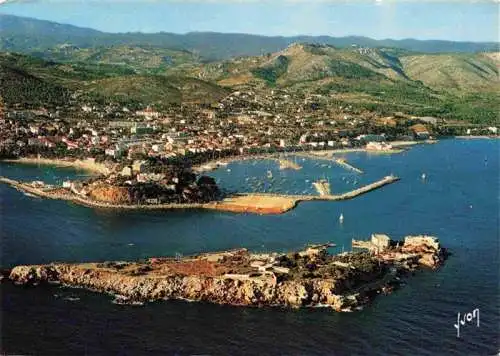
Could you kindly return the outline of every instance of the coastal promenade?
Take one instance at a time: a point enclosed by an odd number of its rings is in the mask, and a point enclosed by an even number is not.
[[[70,201],[77,204],[90,207],[110,209],[137,210],[160,210],[183,209],[203,209],[225,211],[240,213],[273,214],[282,214],[296,207],[299,202],[312,201],[336,201],[352,199],[356,197],[395,182],[400,178],[393,176],[386,176],[380,180],[351,191],[337,195],[290,195],[266,193],[241,193],[229,196],[222,200],[206,203],[179,203],[146,205],[112,204],[89,199],[85,197],[77,195],[62,187],[36,187],[28,183],[25,183],[4,177],[0,177],[0,183],[7,184],[20,191],[45,198]]]

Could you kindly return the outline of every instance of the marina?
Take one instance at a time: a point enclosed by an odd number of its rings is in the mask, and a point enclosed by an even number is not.
[[[437,272],[420,271],[406,280],[408,284],[390,296],[376,298],[371,305],[360,306],[363,311],[345,314],[332,312],[328,307],[285,311],[279,308],[239,308],[178,300],[133,306],[112,304],[114,297],[74,288],[20,288],[6,282],[2,284],[4,340],[17,338],[16,327],[23,324],[22,337],[15,344],[19,354],[34,354],[36,349],[50,349],[47,339],[39,337],[41,330],[53,330],[58,343],[75,354],[98,353],[104,349],[119,353],[125,340],[129,343],[130,353],[140,354],[145,341],[164,354],[219,353],[218,340],[230,340],[235,346],[228,352],[238,354],[243,344],[248,354],[272,352],[278,354],[309,353],[312,342],[317,353],[330,354],[332,349],[341,354],[450,354],[451,349],[468,354],[495,354],[498,322],[498,270],[494,267],[497,262],[497,215],[498,199],[491,191],[497,186],[498,165],[492,163],[498,158],[498,140],[441,140],[437,145],[418,145],[403,155],[368,155],[362,152],[350,154],[347,159],[366,171],[362,177],[333,166],[331,175],[326,174],[336,195],[352,190],[352,180],[357,177],[359,187],[377,180],[392,170],[401,178],[400,182],[351,200],[336,203],[309,201],[284,214],[268,215],[227,213],[214,210],[178,209],[166,212],[159,210],[88,208],[61,200],[28,198],[6,184],[0,184],[3,210],[2,259],[4,268],[36,264],[117,261],[136,261],[157,256],[193,255],[204,252],[245,248],[252,253],[284,253],[303,250],[307,243],[335,243],[329,250],[333,255],[351,251],[352,240],[369,240],[372,233],[383,233],[396,239],[412,234],[424,233],[438,235],[441,244],[454,253]],[[275,163],[249,161],[232,163],[230,176],[225,170],[214,171],[222,186],[244,192],[246,179],[266,181],[266,173],[269,168],[283,192],[315,194],[311,183],[322,178],[326,169],[305,161],[303,170],[280,172]],[[66,169],[1,163],[2,175],[20,182],[39,180],[56,185],[65,180],[79,179],[79,172]],[[461,328],[461,349],[456,349],[457,333],[453,325],[457,319],[457,312],[466,312],[469,308],[455,306],[458,295],[464,304],[481,309],[481,328]],[[402,340],[400,329],[417,342],[413,346]],[[89,326],[82,330],[71,322],[76,319]],[[185,336],[193,330],[199,330],[188,342]],[[420,177],[423,172],[427,174],[426,184],[422,184]],[[63,297],[80,298],[79,302],[69,302]],[[344,191],[342,177],[351,182]],[[422,315],[422,310],[435,310],[440,312]],[[489,165],[484,165],[484,156],[489,157]],[[137,336],[138,329],[148,331]],[[303,333],[305,322],[309,332]],[[483,184],[477,184],[478,174]],[[270,336],[275,346],[269,346]]]

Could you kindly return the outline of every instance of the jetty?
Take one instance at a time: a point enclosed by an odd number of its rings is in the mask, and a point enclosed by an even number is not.
[[[302,169],[302,166],[301,166],[294,162],[286,159],[281,158],[281,159],[278,160],[280,169],[281,170],[289,169],[298,170]]]
[[[318,151],[316,152],[304,152],[296,153],[296,155],[306,158],[318,160],[323,160],[334,163],[348,170],[350,170],[360,174],[364,173],[362,170],[348,163],[346,159],[334,157],[334,151]],[[362,152],[367,151],[364,149],[354,149],[347,152]]]
[[[333,158],[333,161],[340,166],[341,166],[347,169],[347,170],[351,170],[355,172],[360,174],[364,173],[362,170],[355,167],[348,163],[345,159],[341,158]]]
[[[238,249],[184,257],[180,256],[151,257],[140,261],[112,261],[97,263],[53,263],[45,265],[17,266],[8,271],[2,271],[3,276],[17,285],[61,284],[65,286],[83,288],[96,292],[114,295],[123,304],[133,304],[174,299],[199,301],[237,306],[298,308],[305,307],[326,306],[338,311],[351,311],[370,301],[377,295],[400,285],[400,279],[408,272],[424,267],[435,268],[445,261],[446,252],[434,237],[406,237],[404,242],[389,241],[388,247],[379,253],[353,252],[331,255],[327,249],[335,245],[330,243],[305,246],[305,250],[286,253],[252,253],[245,249]]]
[[[338,201],[352,199],[356,197],[395,182],[401,178],[391,175],[370,184],[348,192],[336,195],[332,194],[314,195],[292,195],[269,193],[240,193],[231,195],[219,201],[214,201],[206,203],[179,203],[157,204],[113,204],[92,199],[86,196],[75,194],[69,189],[58,186],[48,185],[44,185],[43,182],[21,182],[4,177],[0,177],[0,183],[7,184],[20,191],[28,193],[45,198],[63,200],[90,207],[108,209],[141,210],[203,209],[226,211],[238,213],[277,214],[282,214],[296,207],[298,203],[309,201]]]
[[[330,186],[329,182],[328,181],[323,179],[313,183],[313,185],[317,191],[320,196],[327,196],[331,195]]]

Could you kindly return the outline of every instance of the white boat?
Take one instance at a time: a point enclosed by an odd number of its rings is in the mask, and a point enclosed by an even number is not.
[[[267,172],[267,177],[271,179],[272,178],[273,178],[272,172],[269,170]]]
[[[421,176],[422,180],[425,180],[426,179],[426,175],[424,172]]]
[[[342,213],[341,213],[339,217],[339,221],[341,224],[344,220],[344,217]]]

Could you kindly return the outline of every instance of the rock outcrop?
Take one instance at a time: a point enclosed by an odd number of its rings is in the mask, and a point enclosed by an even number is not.
[[[328,254],[326,250],[330,245],[311,246],[304,251],[283,255],[275,254],[252,254],[243,249],[239,250],[213,253],[178,259],[168,258],[152,258],[143,262],[118,262],[71,264],[66,263],[32,266],[19,266],[12,269],[8,278],[17,284],[34,285],[41,283],[61,283],[67,286],[84,288],[100,292],[117,295],[131,302],[141,302],[168,299],[185,299],[230,305],[299,307],[320,305],[327,306],[339,311],[351,309],[366,301],[378,291],[388,291],[397,280],[397,273],[412,269],[418,264],[435,266],[437,261],[441,261],[442,249],[434,250],[432,240],[424,239],[418,240],[414,239],[406,246],[393,248],[376,255],[368,253],[346,253],[334,256]]]
[[[113,204],[132,204],[132,197],[128,188],[126,187],[121,187],[108,185],[106,186],[99,186],[90,190],[89,195],[94,200],[108,203]]]

